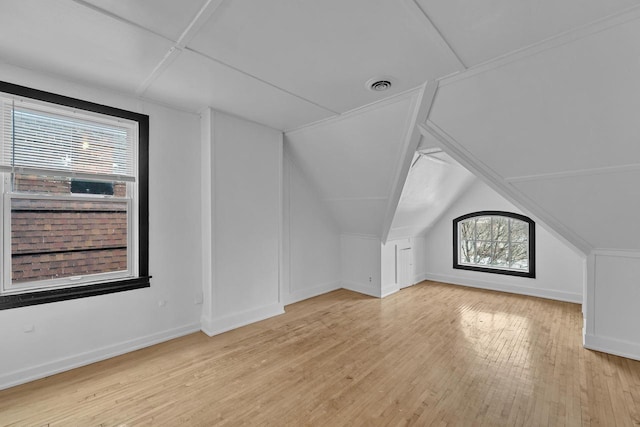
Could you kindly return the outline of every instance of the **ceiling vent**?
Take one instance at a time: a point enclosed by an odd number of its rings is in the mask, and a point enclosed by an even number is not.
[[[373,78],[366,82],[366,86],[369,90],[374,91],[385,91],[391,88],[393,81],[390,77],[383,77],[381,78]]]

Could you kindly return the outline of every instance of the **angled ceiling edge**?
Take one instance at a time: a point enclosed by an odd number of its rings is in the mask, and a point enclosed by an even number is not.
[[[507,182],[494,171],[474,156],[462,145],[432,121],[428,119],[423,123],[418,124],[421,134],[433,136],[441,145],[444,151],[497,192],[520,209],[532,216],[536,221],[545,225],[549,231],[561,240],[567,243],[579,253],[586,255],[593,249],[590,244],[565,226],[515,187]]]
[[[410,169],[414,154],[419,144],[421,137],[421,133],[416,124],[425,122],[428,118],[437,90],[438,82],[434,80],[426,83],[418,95],[406,133],[402,154],[400,161],[396,166],[396,170],[389,197],[381,234],[381,239],[383,244],[387,242],[394,216],[399,203],[403,187]]]

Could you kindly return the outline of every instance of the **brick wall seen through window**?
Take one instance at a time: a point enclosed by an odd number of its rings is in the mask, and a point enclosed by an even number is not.
[[[77,276],[114,271],[127,270],[127,204],[121,201],[115,202],[105,198],[105,202],[33,198],[12,199],[11,210],[11,227],[12,283]],[[14,179],[14,188],[16,192],[27,193],[71,195],[71,179],[16,175]],[[126,183],[114,183],[113,188],[114,196],[123,198],[126,194]]]

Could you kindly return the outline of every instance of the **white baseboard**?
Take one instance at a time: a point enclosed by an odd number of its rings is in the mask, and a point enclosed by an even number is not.
[[[127,341],[93,350],[83,353],[59,359],[40,365],[0,375],[0,390],[50,376],[62,372],[87,365],[147,347],[176,338],[196,332],[200,330],[200,324],[191,324],[175,328]]]
[[[209,336],[213,336],[219,334],[253,323],[273,317],[284,313],[284,308],[282,304],[277,303],[248,310],[210,319],[203,317],[201,320],[201,330]]]
[[[476,288],[492,290],[531,296],[567,302],[582,304],[583,298],[581,294],[572,293],[547,289],[536,288],[499,283],[481,280],[461,278],[456,276],[428,273],[423,274],[424,280],[430,280]]]
[[[591,350],[599,351],[636,360],[640,360],[640,344],[620,340],[612,338],[603,337],[589,334],[584,335],[584,347]]]
[[[428,275],[427,273],[423,273],[414,276],[414,284],[416,284],[426,280],[430,280],[428,279]]]
[[[395,283],[394,283],[383,286],[382,288],[380,297],[383,298],[399,291],[400,289],[399,284]]]
[[[341,288],[341,284],[338,280],[333,282],[329,282],[318,285],[311,288],[299,290],[292,292],[284,297],[284,304],[286,305],[294,303],[337,290]]]
[[[368,286],[365,284],[360,283],[351,281],[344,281],[340,284],[342,288],[356,292],[378,298],[382,297],[381,296],[380,291],[376,289],[372,286]]]

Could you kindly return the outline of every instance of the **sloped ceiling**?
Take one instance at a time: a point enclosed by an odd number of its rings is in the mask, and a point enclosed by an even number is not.
[[[453,49],[467,66],[471,67],[498,57],[527,47],[572,29],[578,28],[638,4],[637,0],[614,0],[598,1],[570,0],[541,0],[525,1],[503,0],[476,1],[468,0],[417,0],[420,6],[432,20],[435,25],[444,35]]]
[[[294,160],[316,186],[321,197],[337,220],[342,232],[365,235],[381,236],[384,217],[389,200],[394,175],[403,160],[402,153],[410,123],[409,119],[417,101],[417,90],[382,104],[355,112],[348,115],[284,134],[287,148]]]
[[[473,175],[440,149],[420,149],[415,155],[411,168],[406,179],[387,240],[391,240],[421,235],[427,232],[431,227],[460,195],[465,192],[475,179]]]
[[[442,82],[430,118],[430,128],[436,130],[449,148],[471,161],[484,174],[554,226],[579,247],[587,251],[593,248],[640,249],[640,224],[636,219],[640,206],[640,96],[640,43],[640,14],[636,13],[605,22],[588,33],[576,34],[570,43],[557,43],[517,61],[498,63],[493,67],[460,78]]]
[[[249,0],[8,0],[0,2],[0,58],[7,63],[156,101],[194,112],[210,107],[241,116],[277,129],[286,130],[338,115],[420,86],[426,81],[461,72],[478,64],[617,13],[637,4],[637,0],[494,0],[479,3],[471,0],[333,0],[316,1],[280,0],[261,1]],[[372,77],[391,77],[395,85],[388,91],[380,93],[367,90],[364,83]]]
[[[253,1],[249,0],[150,0],[130,1],[108,0],[26,0],[1,2],[0,19],[0,58],[10,64],[55,74],[65,78],[119,91],[194,112],[210,106],[281,130],[291,129],[348,111],[422,85],[426,81],[461,70],[462,66],[436,30],[416,10],[415,3],[389,0],[327,0],[319,2],[288,0]],[[388,92],[380,93],[368,90],[364,84],[373,77],[390,77],[395,84]]]
[[[274,0],[266,2],[246,0],[9,0],[0,2],[0,60],[4,63],[196,112],[210,106],[287,132],[289,147],[333,211],[345,232],[380,235],[389,214],[389,200],[399,193],[398,172],[407,166],[403,155],[410,118],[415,111],[414,98],[400,96],[428,82],[441,81],[430,120],[425,124],[450,155],[488,179],[509,198],[517,200],[585,252],[594,247],[639,248],[640,223],[632,221],[638,208],[638,128],[639,9],[638,0],[493,0],[482,2],[468,0],[330,0],[322,1]],[[388,92],[372,92],[364,86],[371,77],[390,77],[394,84]]]

